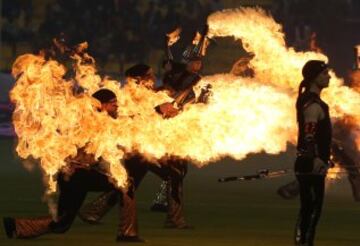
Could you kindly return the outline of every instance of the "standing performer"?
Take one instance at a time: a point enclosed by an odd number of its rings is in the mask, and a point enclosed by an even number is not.
[[[86,153],[83,149],[79,149],[76,157],[69,160],[69,165],[66,167],[69,172],[60,171],[58,175],[59,195],[57,207],[58,208],[57,217],[55,220],[50,216],[46,216],[37,218],[14,218],[8,217],[3,219],[6,234],[8,238],[14,237],[23,239],[36,237],[46,233],[63,233],[69,230],[85,198],[88,191],[112,191],[120,202],[120,221],[118,234],[116,240],[123,242],[144,242],[138,237],[137,230],[137,223],[136,206],[134,196],[134,185],[133,180],[134,170],[135,166],[125,166],[129,176],[129,186],[127,190],[122,192],[111,183],[109,182],[106,164],[101,161],[95,161],[94,156]],[[117,114],[117,104],[116,95],[111,91],[107,89],[101,89],[93,94],[93,97],[101,102],[101,110],[106,111],[111,117],[116,118]]]
[[[331,155],[336,163],[338,163],[340,168],[342,168],[347,171],[348,175],[348,179],[352,192],[354,201],[360,202],[360,168],[358,162],[360,155],[357,150],[357,144],[355,140],[352,135],[352,131],[354,130],[354,127],[346,121],[336,121],[333,127],[334,130],[333,135],[334,140],[331,147]],[[278,195],[285,199],[292,199],[296,197],[299,193],[299,187],[298,182],[295,180],[290,182],[279,187],[277,191]],[[351,80],[351,84],[354,84],[353,88],[357,89],[357,85],[356,78],[360,79],[360,45],[354,47],[354,66],[351,72],[350,76]]]
[[[320,97],[321,90],[328,87],[330,77],[328,73],[328,66],[323,61],[315,60],[310,60],[304,66],[302,70],[303,78],[299,88],[299,95],[296,104],[298,128],[299,127],[297,148],[298,154],[295,164],[295,169],[296,177],[299,183],[300,193],[300,200],[301,206],[295,232],[295,244],[312,246],[314,241],[316,227],[320,217],[323,203],[325,183],[325,176],[329,165],[332,130],[328,106]]]

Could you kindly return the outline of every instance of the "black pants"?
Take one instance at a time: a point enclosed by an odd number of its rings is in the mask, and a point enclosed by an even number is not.
[[[169,206],[167,217],[166,224],[173,225],[179,227],[186,225],[183,213],[183,180],[187,172],[187,161],[181,160],[169,160],[160,166],[157,166],[146,161],[140,156],[134,156],[125,160],[125,166],[130,180],[128,190],[129,204],[135,204],[130,200],[135,200],[133,192],[137,189],[144,177],[148,171],[152,172],[164,180],[168,180],[167,195]],[[99,197],[87,204],[81,209],[80,216],[88,220],[96,221],[98,222],[117,202],[117,196],[112,192],[108,192],[100,195]],[[135,223],[135,217],[128,216],[124,218],[124,224],[129,225],[124,227],[129,228],[134,227]],[[131,231],[130,229],[124,231]]]
[[[319,175],[304,174],[302,175],[300,174],[296,176],[299,184],[300,196],[300,205],[301,205],[297,224],[296,231],[295,239],[296,243],[309,243],[309,245],[312,245],[315,235],[316,226],[320,218],[323,202],[324,197],[325,181],[325,176]]]
[[[16,218],[15,220],[16,234],[18,238],[29,238],[36,237],[49,232],[62,233],[67,231],[71,226],[86,196],[87,192],[92,191],[115,191],[117,195],[121,195],[120,190],[117,190],[113,184],[109,182],[107,176],[95,170],[81,169],[77,169],[70,177],[66,177],[64,174],[60,173],[58,177],[59,193],[58,204],[58,216],[56,221],[52,220],[51,216],[32,218]]]
[[[74,220],[81,206],[85,199],[87,192],[92,191],[105,191],[116,190],[115,186],[109,182],[107,176],[94,170],[79,169],[73,174],[67,180],[64,175],[60,174],[58,178],[59,189],[58,210],[58,221],[51,224],[50,226],[53,231],[66,231],[70,227]]]

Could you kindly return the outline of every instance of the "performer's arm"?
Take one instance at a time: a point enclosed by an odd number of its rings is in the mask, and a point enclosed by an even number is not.
[[[316,103],[313,103],[307,107],[304,111],[304,118],[305,140],[304,138],[305,146],[305,155],[313,160],[314,165],[313,172],[319,174],[325,174],[327,169],[327,165],[324,161],[319,158],[318,151],[318,147],[316,142],[315,135],[318,129],[318,124],[319,120],[323,119],[324,113],[320,105]]]

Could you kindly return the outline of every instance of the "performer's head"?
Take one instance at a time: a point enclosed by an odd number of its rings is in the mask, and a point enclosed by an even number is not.
[[[202,58],[199,56],[194,56],[188,59],[190,60],[187,61],[187,65],[186,67],[188,71],[195,73],[199,72],[202,68]]]
[[[136,81],[134,82],[145,87],[149,89],[153,89],[155,88],[156,78],[152,68],[148,65],[139,63],[139,64],[134,65],[125,71],[125,76],[134,80]]]
[[[117,100],[116,96],[114,92],[108,89],[101,89],[97,91],[91,96],[93,97],[99,101],[100,101],[101,105],[101,111],[106,111],[111,117],[116,118],[117,116],[117,108],[118,110]]]
[[[328,67],[328,66],[324,61],[318,60],[310,60],[303,66],[302,70],[303,80],[300,85],[299,90],[299,94],[303,93],[303,89],[308,90],[312,87],[314,87],[321,91],[324,88],[328,87],[330,78]]]

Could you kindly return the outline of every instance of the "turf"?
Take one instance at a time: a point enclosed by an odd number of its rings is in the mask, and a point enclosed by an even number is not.
[[[200,169],[190,168],[185,184],[185,209],[188,222],[194,226],[193,230],[180,230],[163,229],[165,214],[150,212],[149,207],[160,182],[156,176],[150,174],[146,177],[137,193],[138,215],[140,235],[147,241],[146,245],[167,246],[199,245],[216,246],[220,245],[265,246],[283,246],[292,245],[293,228],[298,208],[298,200],[284,200],[277,196],[276,189],[293,178],[291,175],[286,177],[256,181],[241,182],[217,183],[217,178],[222,176],[248,174],[253,172],[260,167],[273,167],[274,169],[291,166],[293,151],[276,156],[269,156],[264,154],[251,156],[240,162],[227,159]],[[13,150],[14,142],[8,139],[1,139],[0,144],[0,195],[0,206],[1,216],[35,216],[47,213],[47,205],[41,201],[43,189],[39,170],[27,171],[16,157]],[[323,214],[318,229],[316,246],[356,246],[360,245],[360,237],[358,233],[360,212],[360,204],[353,201],[347,180],[343,179],[331,185],[327,192]],[[102,224],[97,226],[86,224],[77,219],[68,233],[61,235],[46,235],[36,239],[28,240],[10,240],[6,238],[1,228],[0,245],[23,245],[27,246],[38,245],[50,246],[63,245],[69,246],[90,245],[116,245],[115,238],[117,227],[117,208],[114,208],[105,218]],[[90,198],[97,194],[88,194]]]

